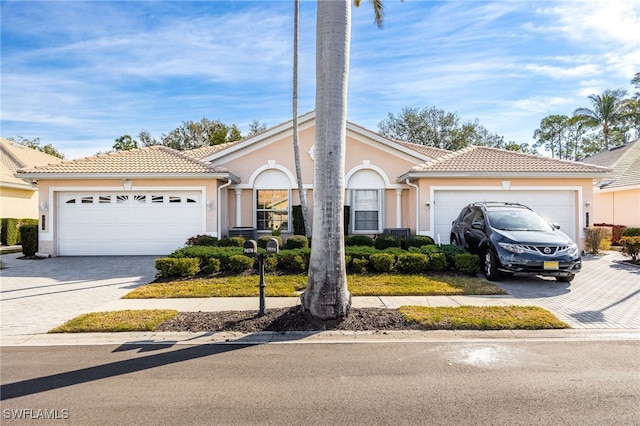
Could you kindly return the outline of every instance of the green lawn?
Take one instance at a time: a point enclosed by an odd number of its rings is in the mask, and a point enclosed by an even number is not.
[[[503,290],[486,280],[475,277],[453,276],[439,276],[384,274],[348,275],[348,287],[353,296],[409,296],[466,295],[493,295],[506,294]],[[180,280],[150,284],[137,288],[123,297],[132,299],[147,298],[235,297],[254,297],[259,295],[259,276],[232,276],[215,278]],[[306,288],[307,275],[266,275],[265,280],[265,296],[270,297],[296,297]]]

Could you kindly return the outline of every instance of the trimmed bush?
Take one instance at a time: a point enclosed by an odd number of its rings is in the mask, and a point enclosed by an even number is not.
[[[241,273],[248,269],[253,268],[254,262],[254,258],[243,255],[234,255],[230,256],[228,260],[229,266],[229,270],[234,273]]]
[[[220,271],[221,267],[221,263],[220,259],[216,258],[210,258],[208,263],[208,267],[205,269],[210,273],[216,273]]]
[[[585,244],[587,251],[593,254],[598,254],[601,250],[605,250],[609,248],[610,244],[610,235],[608,235],[610,231],[608,228],[600,227],[594,227],[590,228],[585,228]]]
[[[308,262],[308,257],[303,257],[302,250],[298,249],[299,250],[287,250],[281,251],[278,255],[278,268],[286,272],[291,272],[296,273],[305,272],[307,268]]]
[[[366,268],[368,263],[369,263],[367,259],[361,258],[353,258],[349,264],[349,269],[354,273],[362,273],[366,272]]]
[[[369,259],[370,256],[378,252],[375,248],[368,246],[349,246],[345,248],[345,254],[353,258],[358,258]]]
[[[462,254],[466,253],[465,249],[459,246],[455,245],[447,244],[442,245],[438,246],[440,252],[444,253],[447,259],[449,269],[455,267],[455,255]]]
[[[210,267],[210,258],[218,258],[220,262],[220,270],[228,270],[228,258],[233,255],[242,254],[242,247],[228,247],[206,246],[194,246],[192,247],[184,247],[173,252],[167,257],[176,258],[183,258],[181,257],[195,258],[199,259],[200,263],[201,272],[206,273],[210,273],[215,272]]]
[[[155,267],[158,271],[160,276],[165,278],[180,277],[187,277],[195,275],[199,272],[200,268],[199,263],[199,259],[195,258],[158,258],[155,262]]]
[[[427,255],[419,253],[408,253],[397,257],[398,258],[395,265],[396,270],[402,273],[415,274],[424,272],[428,269],[429,259]]]
[[[381,234],[375,239],[374,243],[374,247],[377,249],[382,250],[395,247],[400,248],[401,239],[392,235],[386,234]]]
[[[372,270],[378,272],[387,273],[392,271],[396,258],[396,256],[390,253],[378,253],[372,254],[369,258],[369,263]]]
[[[424,246],[414,247],[410,247],[408,251],[410,252],[426,254],[429,255],[438,253],[442,253],[442,252],[439,247],[440,246],[432,245],[422,245]]]
[[[626,237],[636,237],[640,236],[640,228],[627,228],[622,231],[621,236]]]
[[[309,243],[307,237],[303,235],[293,235],[288,237],[284,245],[284,249],[304,249],[309,247]]]
[[[622,248],[621,252],[625,255],[630,257],[632,262],[636,263],[640,262],[640,236],[622,236],[621,239]]]
[[[245,241],[245,238],[238,236],[234,236],[236,237],[229,237],[223,238],[218,241],[217,245],[221,247],[242,247]]]
[[[406,250],[412,247],[419,247],[427,245],[435,245],[434,241],[431,237],[427,236],[411,235],[405,239]]]
[[[22,225],[20,228],[21,239],[22,243],[22,253],[26,256],[30,257],[35,256],[38,249],[38,225]]]
[[[459,272],[467,275],[474,276],[478,274],[480,270],[480,265],[479,256],[474,254],[466,253],[463,253],[454,255],[454,266],[455,270]]]
[[[278,260],[276,255],[265,255],[263,258],[263,265],[265,272],[274,272],[276,269],[278,264]]]
[[[207,235],[198,235],[189,238],[186,243],[186,246],[216,246],[218,242],[218,238],[213,236]]]
[[[447,269],[448,263],[446,257],[443,253],[433,253],[428,256],[428,269],[435,271],[443,271]]]
[[[278,236],[270,235],[265,235],[258,238],[257,244],[259,248],[266,249],[268,241],[273,238],[274,238],[278,241],[278,245],[281,249],[283,245],[283,241],[282,237]]]
[[[18,219],[14,218],[2,218],[0,221],[1,225],[0,232],[0,240],[2,244],[6,246],[17,245],[19,236],[18,227]]]
[[[374,246],[374,242],[373,238],[370,237],[365,235],[353,235],[346,239],[345,240],[345,246],[363,246],[372,247]]]

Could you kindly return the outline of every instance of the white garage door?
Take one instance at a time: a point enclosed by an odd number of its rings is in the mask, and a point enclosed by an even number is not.
[[[452,221],[456,218],[464,206],[474,202],[483,201],[513,202],[526,205],[544,217],[550,222],[559,224],[562,231],[575,241],[576,220],[575,207],[575,192],[567,190],[549,191],[534,190],[530,191],[516,190],[435,190],[434,195],[434,201],[432,206],[434,237],[437,241],[438,235],[442,243],[449,243],[449,238]]]
[[[170,191],[168,192],[95,192],[61,193],[58,197],[58,242],[60,255],[166,255],[182,246],[189,237],[203,233],[203,217],[202,194],[197,191]]]

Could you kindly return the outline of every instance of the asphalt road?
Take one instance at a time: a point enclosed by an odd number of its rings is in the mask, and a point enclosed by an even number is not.
[[[3,347],[1,355],[1,424],[52,424],[52,420],[31,420],[38,416],[56,416],[55,424],[100,425],[211,424],[290,424],[323,425],[339,424],[528,425],[640,425],[640,342],[636,340],[574,341],[556,340],[518,341],[479,340],[466,342],[304,344],[160,346],[154,345],[27,347]]]

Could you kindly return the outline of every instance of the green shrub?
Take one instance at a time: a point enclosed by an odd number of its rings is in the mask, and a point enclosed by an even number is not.
[[[376,249],[383,250],[388,248],[399,247],[401,242],[400,238],[387,234],[381,234],[376,238],[374,242],[374,246]]]
[[[303,235],[293,235],[288,237],[284,245],[284,249],[291,249],[308,248],[309,244],[308,239]]]
[[[276,255],[265,255],[263,258],[263,265],[265,272],[274,272],[276,269],[278,264],[278,260]]]
[[[282,247],[283,246],[283,242],[282,237],[278,236],[270,235],[266,235],[258,238],[257,244],[259,248],[266,249],[268,241],[272,239],[273,238],[277,240],[278,242],[278,247]]]
[[[245,238],[238,236],[234,236],[236,237],[229,237],[223,238],[218,241],[217,245],[221,247],[240,247],[244,246]]]
[[[281,251],[278,255],[278,268],[283,271],[296,273],[305,272],[307,268],[308,264],[308,253],[305,257],[305,250],[301,249],[294,250],[285,250]]]
[[[385,273],[392,272],[393,268],[396,258],[396,256],[390,253],[385,252],[383,253],[378,253],[372,254],[369,258],[369,263],[373,271]]]
[[[345,248],[345,254],[353,258],[360,258],[369,259],[370,255],[374,254],[378,252],[375,248],[368,246],[349,246]]]
[[[621,236],[626,237],[636,237],[640,236],[640,228],[627,228],[622,231]]]
[[[622,248],[621,252],[625,255],[630,257],[632,261],[636,263],[640,261],[640,236],[623,236],[620,241],[622,245]]]
[[[460,254],[466,253],[465,249],[459,246],[455,245],[447,244],[442,245],[438,246],[440,252],[444,253],[447,259],[449,269],[450,268],[455,268],[455,255]]]
[[[35,256],[38,249],[38,225],[20,225],[20,230],[22,246],[22,253],[26,256],[30,257]]]
[[[208,273],[216,273],[220,271],[221,267],[221,263],[220,259],[216,258],[210,258],[208,263],[208,267],[203,269],[205,269]]]
[[[363,246],[372,247],[374,246],[374,242],[373,238],[370,237],[365,235],[354,235],[346,239],[345,244],[347,246]]]
[[[415,274],[424,272],[428,269],[429,259],[427,255],[419,253],[409,253],[399,256],[396,262],[395,267],[399,272],[409,274]]]
[[[434,244],[434,240],[430,237],[428,236],[412,235],[408,237],[407,237],[405,241],[406,248],[409,249],[409,247],[419,247],[427,245],[432,245]]]
[[[18,219],[14,218],[2,218],[0,221],[1,222],[0,235],[0,240],[2,245],[9,246],[18,244],[19,240]]]
[[[228,262],[229,266],[229,270],[233,273],[241,273],[248,269],[253,268],[254,264],[254,257],[249,257],[245,255],[239,254],[241,255],[233,255],[229,257]]]
[[[601,250],[605,250],[609,248],[610,244],[610,239],[607,237],[610,231],[608,228],[600,227],[594,227],[590,228],[585,228],[585,244],[587,251],[593,254],[598,254]]]
[[[455,270],[461,273],[468,275],[473,276],[477,275],[480,270],[480,265],[479,256],[474,254],[466,253],[462,253],[454,255],[454,266]]]
[[[448,263],[446,257],[443,253],[433,253],[428,255],[428,269],[435,271],[443,271],[447,269]]]
[[[440,246],[432,245],[424,245],[418,247],[412,246],[414,247],[409,247],[409,252],[420,253],[429,255],[438,253],[442,253],[442,252],[439,247]]]
[[[366,268],[368,263],[368,260],[363,258],[353,258],[349,264],[349,269],[354,273],[362,273],[366,272]]]
[[[216,246],[218,243],[218,238],[213,236],[207,235],[198,235],[189,238],[186,243],[186,246]]]
[[[200,268],[199,263],[199,259],[195,258],[158,258],[155,262],[155,267],[158,271],[160,276],[165,278],[180,277],[187,277],[195,275],[199,272]]]
[[[407,251],[401,248],[395,247],[391,247],[393,248],[388,248],[383,250],[382,252],[385,253],[392,254],[396,258],[400,255],[402,255],[407,253]]]
[[[242,248],[240,247],[199,246],[193,246],[191,247],[184,247],[173,252],[167,257],[176,258],[181,258],[185,257],[192,258],[196,258],[200,260],[200,264],[201,272],[206,273],[210,273],[215,272],[210,267],[210,258],[216,258],[220,260],[220,270],[227,270],[229,266],[228,261],[229,257],[233,255],[242,254]]]

